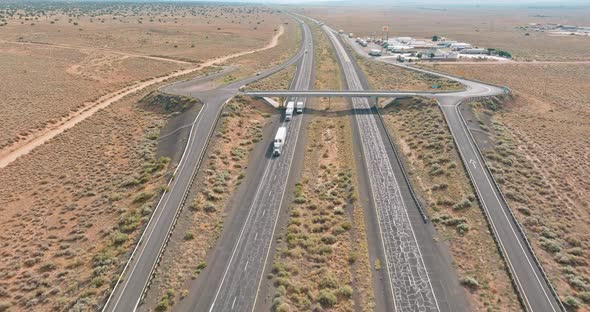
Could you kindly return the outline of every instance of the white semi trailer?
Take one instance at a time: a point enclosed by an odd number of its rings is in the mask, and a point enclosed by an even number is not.
[[[287,103],[286,110],[285,119],[286,121],[290,121],[292,119],[294,111],[295,105],[296,104],[292,101],[290,101]]]
[[[284,126],[280,126],[275,136],[275,138],[273,142],[273,156],[280,156],[282,148],[284,144],[286,137],[287,128]]]
[[[299,113],[303,113],[304,106],[304,102],[302,101],[298,101],[296,104],[296,113],[301,114]]]

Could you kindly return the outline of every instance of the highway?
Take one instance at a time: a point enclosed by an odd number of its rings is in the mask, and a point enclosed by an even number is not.
[[[384,142],[378,126],[378,121],[375,114],[366,114],[358,112],[373,110],[367,98],[352,97],[352,102],[355,118],[360,130],[360,137],[373,200],[373,204],[377,216],[382,245],[385,257],[385,266],[393,300],[393,311],[440,311],[439,307],[409,215]],[[364,88],[353,62],[337,37],[334,31],[324,25],[323,30],[327,33],[334,48],[344,74],[347,85],[349,90],[363,90]]]
[[[280,210],[283,205],[283,201],[302,122],[303,115],[295,115],[291,121],[282,121],[281,125],[287,126],[287,135],[280,157],[267,156],[264,172],[256,188],[254,199],[250,206],[245,222],[238,236],[234,238],[235,243],[222,275],[208,280],[208,285],[216,290],[215,294],[210,303],[205,301],[196,303],[200,307],[205,306],[209,303],[208,311],[247,311],[254,310],[265,270],[268,264],[272,263],[271,246],[275,232]],[[313,60],[313,53],[305,53],[298,65],[297,72],[292,88],[296,90],[305,90],[310,88]],[[303,24],[304,30],[304,38],[303,42],[305,47],[312,47],[311,31],[307,25]],[[204,311],[200,308],[192,308],[185,310]],[[297,98],[289,98],[288,101],[297,101]],[[185,311],[184,305],[180,310]]]
[[[230,84],[217,89],[200,93],[199,98],[205,103],[191,127],[189,138],[182,157],[174,173],[174,178],[168,184],[169,190],[163,194],[154,211],[114,288],[103,307],[103,311],[135,311],[141,303],[142,297],[151,280],[161,254],[173,227],[176,216],[183,204],[205,151],[219,115],[225,102],[238,93],[238,89],[244,85],[269,76],[303,59],[305,66],[298,66],[303,69],[309,67],[311,53],[305,53],[305,45],[311,42],[309,30],[303,29],[304,36],[301,47],[295,55],[279,66],[266,70],[257,75]],[[168,93],[184,95],[190,94],[191,88],[194,84],[208,78],[203,77],[192,80],[174,84],[162,88],[161,90]],[[297,74],[298,82],[297,87],[303,87],[309,84],[310,71],[300,69]],[[225,286],[221,295],[216,296],[218,307],[227,306]],[[285,150],[285,156],[270,162],[276,167],[288,160],[289,150]],[[259,263],[248,263],[249,268],[258,268],[264,260],[258,259]],[[230,302],[234,307],[243,304],[248,304],[246,298],[244,302]],[[296,118],[290,127],[294,130],[300,118]],[[273,211],[259,210],[263,215],[267,213],[271,215]],[[288,140],[296,140],[296,135],[291,135]],[[269,178],[276,178],[269,171]],[[265,241],[269,241],[270,237],[264,237]],[[253,221],[259,216],[255,214]]]
[[[424,94],[437,100],[446,119],[451,132],[477,194],[479,200],[503,255],[505,259],[524,307],[528,311],[540,312],[545,311],[566,311],[554,295],[552,286],[546,279],[541,267],[537,262],[525,236],[493,179],[459,109],[461,103],[471,98],[505,94],[507,89],[446,74],[421,69],[398,63],[393,59],[371,57],[357,44],[350,40],[350,44],[357,53],[365,57],[374,59],[416,71],[435,75],[458,81],[467,87],[464,91],[435,94]]]

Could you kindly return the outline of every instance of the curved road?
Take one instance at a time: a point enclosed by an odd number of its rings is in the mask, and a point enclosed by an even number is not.
[[[551,284],[546,280],[546,276],[536,259],[525,236],[489,172],[485,162],[459,110],[459,106],[462,102],[471,98],[491,96],[505,94],[507,89],[446,74],[421,69],[398,63],[393,59],[371,57],[357,44],[349,40],[350,45],[359,54],[364,57],[374,59],[419,72],[431,74],[457,81],[466,86],[465,91],[437,93],[421,92],[415,94],[431,97],[437,100],[442,110],[474,187],[501,251],[505,259],[524,307],[528,311],[564,311],[562,304],[556,298]]]
[[[304,36],[301,47],[295,55],[279,66],[263,71],[260,75],[249,77],[214,90],[199,93],[199,98],[205,103],[192,125],[188,141],[181,159],[174,173],[174,179],[168,183],[169,191],[163,194],[121,275],[103,308],[103,311],[135,311],[141,302],[143,294],[148,286],[174,224],[176,216],[183,204],[203,156],[219,115],[225,102],[238,93],[240,87],[271,75],[297,62],[306,54],[304,45],[310,42],[309,32],[304,29]],[[164,92],[183,95],[190,94],[191,87],[195,82],[207,79],[207,77],[202,77],[192,80],[166,86],[162,88]],[[298,71],[298,75],[309,75],[307,71]]]

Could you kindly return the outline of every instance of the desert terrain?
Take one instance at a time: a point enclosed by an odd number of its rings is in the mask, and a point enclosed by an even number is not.
[[[398,36],[410,36],[418,38],[431,38],[435,35],[447,37],[452,40],[465,41],[477,46],[507,50],[518,60],[552,60],[556,61],[571,60],[590,60],[590,56],[587,52],[590,48],[590,38],[575,36],[550,36],[544,33],[531,33],[527,36],[515,27],[531,23],[559,23],[581,25],[590,25],[590,10],[587,6],[574,9],[545,8],[512,8],[492,7],[470,8],[438,6],[434,8],[386,7],[377,6],[362,7],[316,7],[301,9],[300,12],[322,20],[336,29],[342,29],[347,33],[351,32],[358,36],[367,37],[372,36],[383,37],[382,26],[389,26],[389,37]]]
[[[4,148],[74,113],[86,111],[89,103],[98,103],[106,95],[125,95],[80,120],[72,127],[0,169],[0,217],[2,242],[0,273],[0,308],[11,311],[92,310],[105,298],[107,288],[117,276],[137,236],[170,178],[170,158],[156,155],[160,130],[171,118],[186,111],[198,112],[200,102],[181,97],[147,105],[156,89],[167,82],[155,78],[178,73],[170,79],[185,79],[208,72],[214,58],[261,48],[266,45],[271,49],[276,45],[281,50],[287,43],[272,43],[271,38],[277,39],[282,22],[266,9],[223,6],[195,7],[208,13],[194,15],[181,13],[192,8],[176,8],[172,5],[158,5],[147,11],[134,6],[117,5],[116,7],[76,9],[64,8],[45,9],[47,15],[40,15],[38,7],[0,11],[7,24],[2,26],[0,49],[2,75],[16,78],[3,80],[2,126],[0,131]],[[157,35],[173,40],[176,32],[178,43],[195,32],[221,42],[216,48],[201,49],[189,46],[162,45]],[[141,32],[156,39],[135,42],[123,38],[140,37]],[[176,12],[178,23],[173,22],[172,11]]]
[[[477,132],[495,174],[513,209],[525,228],[541,261],[563,299],[569,298],[572,305],[581,305],[583,311],[588,310],[590,273],[587,260],[590,252],[590,234],[587,221],[590,211],[590,185],[588,167],[590,151],[588,136],[590,129],[589,119],[590,65],[558,64],[534,65],[518,64],[501,66],[455,65],[437,66],[439,70],[507,86],[512,89],[514,95],[502,101],[479,101],[471,104],[478,113],[470,120],[476,128],[479,124],[484,132]]]

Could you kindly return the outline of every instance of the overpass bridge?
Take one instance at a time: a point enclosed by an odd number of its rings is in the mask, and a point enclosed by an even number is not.
[[[439,95],[445,92],[423,92],[401,91],[351,91],[329,90],[276,90],[272,91],[243,91],[242,94],[251,96],[262,97],[398,97],[421,96],[430,96]]]

